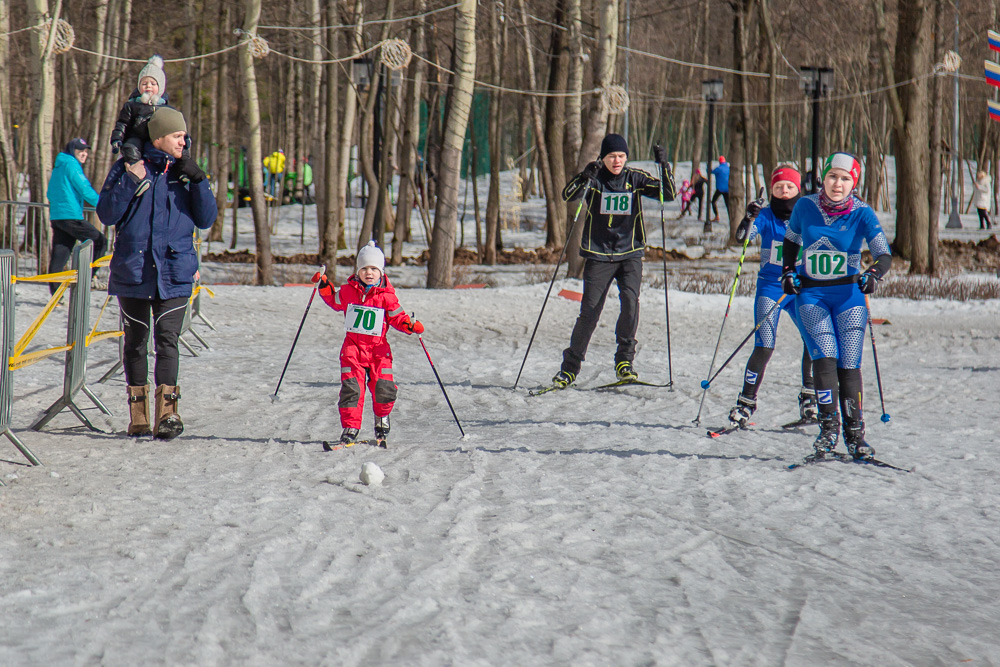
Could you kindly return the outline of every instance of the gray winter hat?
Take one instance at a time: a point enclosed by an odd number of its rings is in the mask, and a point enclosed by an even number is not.
[[[143,78],[147,77],[151,77],[157,82],[159,89],[157,94],[162,97],[165,91],[166,80],[165,73],[163,69],[164,63],[163,59],[159,55],[155,55],[150,58],[145,66],[140,71],[137,80],[137,89]]]
[[[147,125],[150,141],[153,141],[164,136],[180,131],[187,132],[186,122],[182,113],[170,107],[162,106],[156,109],[149,120]]]

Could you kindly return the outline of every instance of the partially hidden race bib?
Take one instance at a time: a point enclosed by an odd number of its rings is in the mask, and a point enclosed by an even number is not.
[[[783,239],[778,239],[773,241],[771,252],[769,258],[769,263],[774,264],[780,267],[783,263]],[[803,252],[801,248],[800,249],[797,264],[801,265]]]
[[[627,192],[623,193],[607,192],[602,192],[600,202],[600,214],[605,215],[627,215],[631,214],[632,193]]]
[[[806,250],[804,266],[807,277],[818,280],[829,280],[846,276],[848,267],[847,256],[846,252],[830,250]]]
[[[376,307],[363,306],[358,304],[350,304],[346,310],[345,325],[346,332],[372,336],[382,336],[384,316],[384,309]]]

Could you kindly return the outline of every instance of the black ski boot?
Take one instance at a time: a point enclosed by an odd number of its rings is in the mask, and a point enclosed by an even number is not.
[[[616,377],[618,382],[633,382],[638,380],[638,375],[635,371],[631,361],[621,361],[616,364]]]
[[[390,430],[390,420],[388,415],[383,417],[376,417],[375,424],[375,432],[377,445],[382,448],[387,448],[387,440]]]
[[[843,426],[845,442],[849,453],[855,460],[869,460],[874,458],[875,454],[875,450],[865,440],[865,426],[863,421],[852,421],[850,422],[845,422]]]
[[[748,398],[742,395],[738,395],[737,405],[731,411],[729,415],[729,419],[732,424],[742,429],[746,429],[749,423],[749,419],[755,411],[756,407],[756,399]]]
[[[359,432],[359,429],[355,428],[345,428],[340,438],[339,444],[346,447],[352,446],[356,443]]]
[[[574,383],[576,378],[575,374],[561,369],[552,379],[552,384],[560,389],[562,389]]]
[[[800,421],[805,422],[814,423],[818,421],[818,404],[815,390],[807,387],[803,387],[798,397],[800,413]]]
[[[813,445],[815,452],[816,458],[824,458],[828,455],[833,453],[837,445],[839,436],[839,431],[836,414],[828,416],[820,414],[819,417],[820,433]]]

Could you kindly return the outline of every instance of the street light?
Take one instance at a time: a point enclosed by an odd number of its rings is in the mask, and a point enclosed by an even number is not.
[[[819,182],[818,173],[819,147],[819,98],[828,96],[833,90],[833,81],[834,77],[833,70],[829,68],[805,67],[800,67],[801,74],[800,85],[804,92],[811,97],[812,105],[812,138],[811,145],[812,161],[809,182],[809,193],[815,193]]]
[[[706,214],[703,232],[707,234],[711,232],[711,210],[710,202],[712,193],[711,184],[712,173],[711,166],[713,156],[715,151],[714,140],[714,104],[722,99],[724,90],[723,81],[719,79],[702,81],[702,97],[708,104],[708,148],[706,174]]]

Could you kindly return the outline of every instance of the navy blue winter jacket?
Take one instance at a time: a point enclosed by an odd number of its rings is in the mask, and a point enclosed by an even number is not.
[[[193,241],[194,228],[209,229],[217,217],[216,201],[206,178],[198,183],[183,183],[169,169],[174,159],[146,142],[143,153],[150,183],[149,189],[139,197],[134,197],[139,182],[125,167],[124,160],[120,159],[112,166],[100,193],[97,212],[103,225],[117,227],[115,246],[110,266],[109,295],[151,299],[155,297],[166,299],[191,295],[193,279],[198,264]]]

